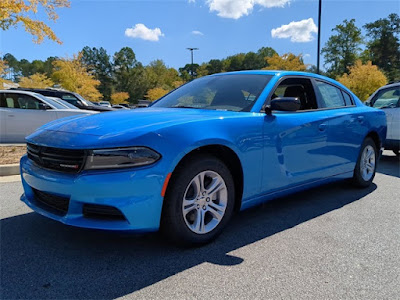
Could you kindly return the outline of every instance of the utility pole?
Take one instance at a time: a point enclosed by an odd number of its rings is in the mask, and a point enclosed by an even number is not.
[[[322,0],[319,0],[318,20],[318,35],[317,58],[317,74],[320,74],[320,46],[321,28],[321,12]]]
[[[199,50],[199,48],[187,48],[187,50],[191,51],[191,74],[192,80],[194,79],[194,75],[193,64],[193,51],[195,50]]]

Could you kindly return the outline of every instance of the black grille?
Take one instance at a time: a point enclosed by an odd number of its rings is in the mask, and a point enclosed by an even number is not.
[[[80,171],[83,167],[85,160],[86,155],[84,150],[76,150],[64,149],[41,146],[36,145],[28,143],[27,146],[27,150],[28,158],[35,162],[38,165],[45,168],[58,171],[72,173],[76,173]]]
[[[38,206],[42,207],[42,208],[55,214],[62,215],[62,216],[66,214],[68,210],[69,204],[69,198],[63,197],[33,189],[34,194],[36,202],[37,202]]]
[[[111,206],[92,204],[84,204],[83,207],[83,215],[88,218],[105,219],[122,220],[126,220],[126,219],[122,213],[116,208]]]

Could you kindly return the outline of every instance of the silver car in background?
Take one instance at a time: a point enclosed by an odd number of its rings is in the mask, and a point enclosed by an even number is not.
[[[99,113],[95,111],[82,110],[77,108],[73,109],[59,102],[41,95],[33,92],[12,90],[0,90],[0,143],[25,143],[25,137],[33,132],[39,127],[49,122],[61,118],[81,114],[89,115]]]

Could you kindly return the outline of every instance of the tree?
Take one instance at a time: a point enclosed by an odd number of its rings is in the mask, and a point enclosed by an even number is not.
[[[344,74],[338,78],[338,81],[350,89],[363,101],[367,100],[370,95],[377,89],[387,83],[387,79],[383,73],[379,70],[377,66],[373,65],[370,61],[363,65],[360,59],[355,64],[355,65],[349,68],[349,74]]]
[[[153,88],[148,90],[146,95],[145,97],[149,100],[154,101],[160,98],[169,92],[170,91],[162,88],[156,87],[158,88]]]
[[[392,12],[387,18],[378,20],[372,23],[368,23],[363,27],[366,29],[369,40],[367,47],[369,53],[369,57],[372,61],[372,63],[376,65],[384,71],[390,81],[400,80],[400,43],[399,39],[400,31],[400,16]]]
[[[223,68],[223,64],[221,60],[217,59],[213,59],[208,62],[207,67],[208,74],[213,74],[222,72]]]
[[[128,47],[124,47],[119,51],[114,54],[113,70],[114,74],[115,84],[115,90],[118,92],[128,92],[130,97],[128,102],[133,103],[138,101],[136,100],[142,99],[146,93],[148,89],[148,83],[146,79],[145,69],[141,63],[137,61],[134,51]]]
[[[321,52],[323,54],[328,75],[333,78],[334,78],[348,72],[348,68],[353,65],[358,58],[361,50],[360,46],[363,42],[360,29],[355,24],[355,20],[351,19],[350,21],[344,19],[343,23],[336,26],[331,31],[338,33],[331,36],[328,40]]]
[[[125,104],[129,103],[127,101],[129,98],[129,93],[125,92],[116,92],[118,93],[113,93],[110,98],[111,98],[111,101],[109,101],[113,104]]]
[[[19,85],[20,87],[29,88],[44,88],[51,87],[54,85],[53,81],[44,74],[36,73],[28,77],[24,77],[20,78]]]
[[[69,0],[33,0],[29,1],[21,0],[2,0],[0,6],[0,29],[5,30],[20,24],[24,26],[25,30],[33,36],[33,41],[38,44],[42,43],[45,37],[58,43],[61,44],[61,42],[49,26],[42,21],[36,20],[31,18],[32,14],[36,14],[41,6],[46,11],[48,19],[55,22],[58,18],[58,14],[54,11],[58,8],[69,7],[70,5]]]
[[[258,70],[263,68],[264,66],[265,68],[265,59],[253,52],[248,52],[245,56],[242,65],[242,70]]]
[[[265,61],[266,56],[267,57],[271,57],[276,54],[278,54],[273,48],[269,47],[262,47],[257,51],[257,55]]]
[[[302,55],[297,56],[292,53],[287,53],[281,56],[277,54],[275,54],[271,57],[267,57],[266,59],[268,66],[262,69],[269,70],[282,70],[301,71],[305,71],[307,68],[302,59]]]
[[[95,79],[93,75],[89,73],[85,66],[82,63],[81,54],[75,56],[71,59],[59,59],[53,62],[54,70],[52,77],[55,83],[60,84],[63,88],[68,90],[79,94],[91,101],[99,101],[102,97],[97,88],[101,83]]]
[[[93,74],[96,79],[100,81],[100,86],[99,84],[98,89],[105,99],[110,99],[112,93],[114,88],[113,83],[112,72],[113,74],[112,64],[110,60],[110,57],[105,49],[101,47],[98,49],[94,47],[92,48],[87,46],[82,49],[82,61],[86,66],[89,71]]]
[[[8,80],[4,78],[9,74],[8,68],[8,65],[6,60],[0,59],[0,88],[1,90],[4,86],[4,83],[12,83]]]

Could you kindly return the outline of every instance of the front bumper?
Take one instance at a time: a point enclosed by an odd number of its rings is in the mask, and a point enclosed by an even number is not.
[[[37,166],[25,155],[20,159],[21,177],[24,190],[21,200],[38,213],[49,218],[56,220],[68,225],[97,229],[146,232],[158,230],[160,222],[163,198],[161,194],[163,184],[166,176],[155,163],[152,167],[106,171],[86,171],[76,174],[68,174],[44,169]],[[117,220],[89,217],[82,212],[85,204],[104,206],[116,208],[122,213],[123,218]],[[34,190],[69,200],[65,214],[60,214],[39,202]]]

